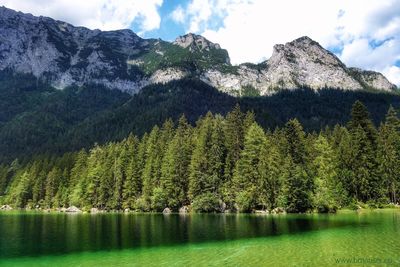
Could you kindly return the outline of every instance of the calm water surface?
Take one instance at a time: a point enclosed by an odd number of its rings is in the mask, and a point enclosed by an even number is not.
[[[176,214],[167,215],[157,214],[48,214],[29,212],[0,212],[0,266],[164,266],[356,266],[363,266],[370,263],[374,266],[400,266],[400,210],[378,210],[362,212],[341,212],[335,215],[276,215],[196,214],[184,216]]]

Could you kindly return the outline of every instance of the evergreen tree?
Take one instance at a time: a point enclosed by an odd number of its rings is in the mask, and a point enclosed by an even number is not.
[[[228,207],[233,208],[235,190],[234,192],[233,188],[232,179],[234,172],[236,162],[240,159],[240,154],[243,148],[244,142],[244,123],[245,115],[241,111],[239,105],[236,105],[232,111],[227,114],[224,126],[225,144],[227,152],[226,157],[224,175],[225,173],[224,182],[222,188],[222,192],[224,200],[227,203]]]
[[[179,124],[174,137],[168,146],[163,162],[162,169],[162,187],[166,195],[168,208],[169,207],[176,210],[182,205],[189,204],[187,198],[189,178],[189,167],[192,150],[191,129],[186,119],[183,115],[179,120]]]
[[[211,163],[208,157],[211,146],[212,124],[213,119],[213,115],[209,112],[205,117],[198,122],[197,132],[194,141],[194,150],[191,158],[191,162],[189,168],[189,188],[188,192],[189,198],[192,202],[194,198],[202,193],[206,186],[207,180],[211,173]]]
[[[353,105],[352,107],[351,114],[351,118],[349,122],[348,123],[348,127],[350,132],[356,132],[358,131],[358,127],[361,127],[364,131],[373,149],[375,149],[377,134],[376,128],[374,126],[370,118],[369,113],[367,109],[363,103],[357,100]]]
[[[292,119],[285,125],[285,133],[287,161],[288,175],[286,183],[286,192],[287,210],[290,212],[304,212],[312,207],[312,193],[314,189],[314,181],[309,169],[308,154],[306,149],[305,134],[301,125],[296,119]]]
[[[155,126],[152,130],[147,141],[146,152],[146,158],[145,165],[143,171],[142,177],[143,185],[143,194],[144,200],[150,204],[150,199],[152,192],[155,187],[159,185],[159,181],[161,170],[161,165],[160,167],[161,160],[160,155],[161,151],[159,149],[160,130],[158,126]]]
[[[256,192],[257,188],[261,183],[261,176],[259,172],[259,163],[261,154],[261,150],[265,142],[265,135],[263,130],[257,123],[253,123],[248,130],[245,136],[244,147],[240,155],[240,159],[237,163],[233,180],[234,180],[234,187],[238,194],[235,202],[239,205],[239,209],[243,211],[248,211],[256,207],[257,203],[257,199]]]
[[[314,204],[319,212],[328,212],[335,211],[344,203],[345,195],[341,183],[338,179],[337,174],[338,168],[337,159],[333,150],[327,140],[323,135],[319,135],[315,142],[316,156],[313,161],[313,166],[315,169],[315,182],[316,186],[314,198]]]
[[[60,169],[56,167],[54,167],[49,173],[47,176],[46,180],[45,189],[45,202],[47,207],[50,208],[54,207],[55,197],[57,193],[59,188],[59,184],[61,180],[62,173]]]
[[[128,156],[127,160],[127,164],[125,173],[126,177],[123,183],[122,194],[123,208],[134,208],[136,200],[138,199],[141,193],[142,182],[141,181],[141,161],[142,163],[141,156],[142,156],[139,150],[139,139],[135,136],[130,136],[127,141],[127,147],[128,151],[126,152]]]
[[[262,146],[260,153],[260,159],[258,165],[258,172],[260,176],[259,189],[257,193],[258,195],[258,202],[263,208],[266,207],[271,210],[278,206],[279,201],[279,197],[281,194],[283,181],[285,178],[286,171],[284,167],[284,162],[283,158],[276,145],[272,143],[272,140],[267,140]]]
[[[83,206],[83,198],[84,193],[86,184],[85,185],[87,173],[87,164],[88,156],[86,151],[83,148],[76,156],[75,162],[73,167],[71,171],[71,175],[69,187],[70,189],[70,205]]]
[[[294,164],[298,164],[305,165],[307,164],[307,154],[305,142],[305,134],[301,125],[297,119],[292,119],[286,124],[285,131],[286,148],[286,152],[292,159]]]
[[[377,206],[390,202],[398,202],[400,179],[400,121],[394,108],[390,106],[384,123],[376,130],[364,105],[357,101],[353,106],[351,118],[346,127],[336,125],[333,129],[328,127],[318,132],[305,133],[300,123],[295,119],[288,121],[285,128],[277,128],[272,132],[263,130],[254,120],[254,113],[243,114],[238,106],[224,118],[219,115],[213,116],[210,112],[198,121],[195,127],[190,127],[184,116],[180,118],[176,131],[172,120],[167,120],[160,129],[156,125],[149,134],[145,133],[141,139],[132,135],[121,141],[94,146],[88,153],[84,150],[56,156],[51,154],[38,155],[22,162],[16,160],[9,165],[0,165],[0,203],[10,204],[16,207],[42,207],[55,208],[75,205],[87,210],[93,207],[109,210],[118,210],[126,208],[147,211],[162,211],[166,206],[176,210],[181,206],[190,204],[194,211],[220,211],[226,208],[247,211],[283,206],[290,212],[304,212],[314,208],[322,212],[331,211],[358,201]]]
[[[103,148],[97,145],[92,149],[90,150],[90,154],[88,158],[87,165],[87,175],[82,183],[82,187],[87,189],[83,193],[82,203],[83,207],[91,207],[102,208],[102,203],[99,202],[99,190],[100,182],[104,174],[104,172],[102,164],[105,160]]]
[[[392,203],[397,203],[397,191],[400,184],[400,138],[399,134],[400,126],[400,120],[399,120],[396,112],[392,106],[390,106],[387,114],[385,119],[385,123],[381,125],[379,133],[377,153],[379,178],[380,176],[382,180],[382,184],[386,185],[386,190],[382,189],[383,192],[387,192]]]
[[[376,150],[377,140],[377,132],[372,122],[369,117],[369,113],[365,106],[360,101],[356,101],[352,108],[351,115],[351,119],[348,124],[349,130],[352,140],[352,145],[355,150],[353,169],[354,179],[352,183],[355,190],[355,198],[361,201],[367,201],[373,198],[379,198],[381,195],[380,185],[380,180],[377,174]]]
[[[290,155],[286,160],[286,167],[288,171],[286,182],[285,190],[286,206],[287,211],[291,213],[305,212],[312,208],[312,191],[309,186],[309,181],[310,177],[301,164],[295,164]]]
[[[209,206],[213,206],[213,209],[217,210],[216,201],[220,199],[220,195],[219,188],[222,183],[224,177],[225,147],[224,142],[225,144],[222,125],[222,118],[218,117],[214,119],[212,114],[208,113],[199,123],[199,131],[197,134],[195,141],[195,145],[189,169],[189,198],[193,203],[195,207],[199,207],[199,202],[203,203],[207,202]],[[214,198],[210,198],[211,194]]]

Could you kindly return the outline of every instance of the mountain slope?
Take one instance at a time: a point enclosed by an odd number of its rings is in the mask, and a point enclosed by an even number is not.
[[[297,117],[307,131],[318,130],[328,125],[343,124],[347,122],[351,106],[356,100],[360,100],[367,105],[376,124],[382,120],[390,104],[400,108],[400,96],[387,93],[372,93],[361,91],[323,90],[317,92],[310,90],[283,90],[271,96],[236,98],[223,93],[195,78],[187,78],[163,84],[149,85],[133,96],[114,90],[91,86],[83,87],[70,87],[60,91],[50,87],[38,87],[33,76],[22,77],[17,76],[11,86],[1,88],[2,103],[13,103],[13,109],[3,105],[0,110],[1,123],[0,128],[0,162],[8,162],[16,158],[29,159],[32,155],[47,153],[56,154],[90,147],[95,143],[102,144],[111,141],[123,139],[131,133],[140,135],[149,130],[156,124],[161,125],[166,119],[171,118],[176,121],[183,113],[193,125],[196,119],[210,111],[214,113],[226,114],[238,103],[244,111],[254,111],[257,121],[264,127],[272,128],[283,125],[291,118]],[[0,84],[5,84],[3,79]],[[23,81],[22,85],[17,83]]]
[[[178,37],[173,43],[152,39],[142,39],[130,30],[107,31],[91,30],[81,27],[75,27],[67,23],[44,17],[37,17],[8,9],[0,6],[0,70],[11,70],[18,73],[28,73],[56,88],[60,89],[73,85],[81,86],[91,84],[96,84],[134,94],[149,84],[163,83],[188,77],[197,77],[220,90],[233,95],[243,95],[248,88],[254,88],[258,95],[269,95],[283,89],[311,88],[317,90],[323,88],[332,88],[348,90],[374,89],[391,91],[396,88],[382,74],[359,74],[363,72],[347,68],[337,57],[306,36],[283,45],[275,45],[272,58],[260,64],[242,64],[238,66],[231,65],[227,51],[199,35],[189,34]]]

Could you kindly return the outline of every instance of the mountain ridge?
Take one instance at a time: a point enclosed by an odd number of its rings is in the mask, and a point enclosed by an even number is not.
[[[172,43],[157,39],[143,39],[130,30],[105,31],[93,30],[44,17],[38,17],[9,9],[5,7],[0,7],[0,70],[10,69],[19,73],[31,73],[36,77],[59,89],[73,85],[82,86],[89,84],[96,84],[134,94],[139,92],[145,86],[157,83],[165,83],[186,77],[193,76],[222,91],[234,96],[242,96],[246,88],[251,88],[257,95],[270,95],[284,89],[310,88],[316,90],[327,88],[350,90],[377,89],[391,92],[397,88],[380,73],[348,68],[333,54],[308,37],[301,37],[291,42],[275,45],[273,54],[268,60],[259,64],[246,63],[238,65],[231,65],[228,52],[202,36],[190,33],[179,37]]]

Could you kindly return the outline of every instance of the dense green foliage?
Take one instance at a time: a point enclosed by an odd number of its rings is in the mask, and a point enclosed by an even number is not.
[[[258,209],[272,209],[283,206],[288,212],[303,212],[315,209],[321,212],[334,211],[338,208],[364,203],[374,206],[396,203],[399,191],[400,151],[400,122],[394,108],[390,107],[383,124],[377,130],[369,117],[368,109],[358,100],[353,106],[350,119],[346,127],[337,125],[318,132],[306,133],[297,119],[291,119],[283,127],[265,131],[255,120],[253,112],[242,113],[238,105],[224,117],[209,112],[198,120],[195,126],[191,126],[183,115],[176,124],[171,120],[166,120],[160,127],[156,126],[140,138],[132,134],[119,142],[111,142],[104,145],[96,145],[88,151],[83,150],[58,156],[39,155],[26,163],[16,161],[0,166],[0,186],[1,202],[17,207],[59,208],[74,205],[87,209],[93,207],[108,210],[132,209],[146,211],[161,211],[167,207],[176,211],[183,206],[191,206],[192,210],[207,212],[233,210],[247,212]]]
[[[150,40],[151,45],[149,50],[143,52],[131,62],[141,67],[146,74],[151,74],[158,70],[172,67],[180,69],[196,71],[200,71],[212,68],[216,68],[223,72],[235,73],[237,70],[237,66],[232,66],[229,62],[229,56],[227,50],[223,49],[215,49],[213,48],[208,50],[202,49],[196,49],[182,48],[182,47],[169,42],[164,41],[157,39],[159,40]]]
[[[9,72],[0,72],[0,163],[10,163],[16,158],[25,163],[34,155],[47,153],[61,155],[65,153],[93,147],[95,143],[102,144],[112,141],[121,141],[132,133],[140,137],[146,132],[150,132],[154,125],[161,125],[168,117],[175,121],[184,113],[190,125],[194,125],[199,116],[203,116],[208,112],[225,115],[239,103],[243,111],[253,111],[258,124],[264,128],[274,129],[283,126],[290,118],[297,118],[307,132],[338,124],[344,125],[349,119],[349,111],[352,105],[358,98],[370,109],[372,120],[376,126],[382,121],[390,103],[396,108],[400,106],[400,98],[397,94],[362,92],[346,92],[339,90],[322,90],[317,93],[309,90],[282,91],[271,96],[259,97],[243,97],[237,98],[224,94],[196,79],[186,79],[162,85],[152,85],[145,88],[137,95],[131,96],[116,90],[110,90],[91,85],[81,88],[75,87],[57,90],[46,85],[45,81],[38,80],[30,75],[22,75]],[[232,156],[228,148],[228,157]],[[237,146],[235,156],[237,160]]]

